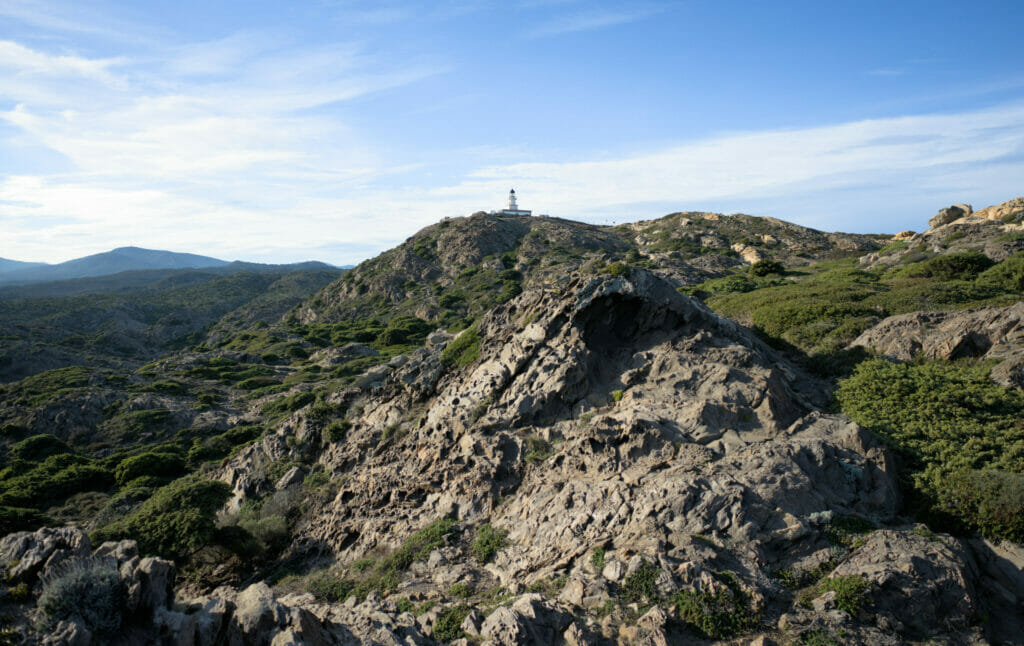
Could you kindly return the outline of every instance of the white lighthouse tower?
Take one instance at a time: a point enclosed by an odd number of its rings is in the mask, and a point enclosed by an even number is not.
[[[517,203],[515,190],[514,188],[510,190],[509,197],[509,204],[508,208],[501,211],[501,214],[506,215],[528,216],[532,215],[532,211],[519,209]]]

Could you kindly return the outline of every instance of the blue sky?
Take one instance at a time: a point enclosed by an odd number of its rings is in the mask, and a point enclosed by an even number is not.
[[[372,256],[443,217],[499,208],[513,185],[525,209],[599,223],[634,221],[686,209],[773,216],[822,229],[867,232],[920,231],[937,208],[965,200],[978,208],[1024,194],[1024,50],[1018,42],[1024,7],[1020,2],[590,2],[567,0],[432,2],[66,2],[0,0],[0,257],[55,262],[128,244],[258,261],[287,262],[314,258],[345,265]]]

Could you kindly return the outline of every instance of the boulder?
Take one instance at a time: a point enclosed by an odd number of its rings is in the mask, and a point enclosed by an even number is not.
[[[942,226],[969,215],[972,213],[972,207],[967,204],[956,204],[942,209],[927,222],[931,228]]]
[[[501,646],[515,646],[528,643],[531,636],[523,617],[516,611],[506,607],[499,607],[490,614],[484,621],[481,627],[480,633],[483,638]]]
[[[923,535],[907,530],[878,530],[869,535],[863,546],[837,567],[831,576],[861,576],[871,585],[868,593],[875,614],[894,619],[906,634],[915,636],[954,635],[968,629],[977,619],[978,607],[974,582],[978,575],[977,567],[970,553],[955,539],[938,535]],[[815,599],[815,605],[828,606],[828,599]]]
[[[0,564],[7,572],[8,578],[14,581],[34,582],[36,578],[61,561],[72,558],[84,558],[90,555],[91,548],[88,536],[80,529],[72,527],[42,528],[34,532],[18,532],[5,536],[0,542]]]

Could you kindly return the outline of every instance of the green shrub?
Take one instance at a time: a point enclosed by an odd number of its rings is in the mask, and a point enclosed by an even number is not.
[[[16,476],[0,480],[0,506],[21,507],[38,507],[52,505],[73,494],[85,491],[105,490],[114,483],[113,474],[107,469],[86,458],[71,454],[57,454],[48,457],[30,469]]]
[[[1020,543],[1024,543],[1024,474],[990,469],[980,470],[964,470],[942,479],[938,484],[936,496],[939,508],[964,522],[967,526],[976,529],[984,536],[991,539],[1005,538]]]
[[[439,615],[432,629],[432,637],[441,642],[450,642],[465,636],[461,626],[472,609],[470,606],[463,604],[444,609]]]
[[[58,622],[74,618],[90,630],[111,638],[120,630],[123,596],[118,569],[115,564],[104,559],[87,558],[59,563],[42,581],[42,590],[37,606],[40,613],[40,628],[46,630],[54,628]]]
[[[231,495],[231,487],[224,482],[204,480],[197,476],[187,476],[161,488],[139,508],[128,516],[94,532],[91,538],[94,544],[125,538],[135,538],[141,552],[176,559],[185,557],[209,544],[215,533],[216,513]]]
[[[628,272],[628,265],[620,261],[615,261],[605,266],[599,273],[608,275],[619,276],[626,275]]]
[[[277,514],[266,515],[250,513],[241,515],[237,525],[250,534],[256,541],[263,553],[278,553],[287,547],[291,539],[291,532],[287,518],[283,515]]]
[[[135,479],[144,476],[169,477],[180,475],[185,469],[185,461],[180,454],[167,452],[147,452],[123,460],[115,469],[115,478],[118,484],[122,486]]]
[[[591,556],[591,562],[596,569],[600,571],[604,568],[606,551],[603,547],[598,547],[593,550]]]
[[[27,583],[22,582],[12,586],[8,590],[8,599],[15,603],[25,603],[31,601],[33,597],[31,589]],[[0,645],[5,643],[0,639]]]
[[[464,331],[447,345],[442,353],[441,358],[444,363],[464,368],[472,364],[479,358],[480,348],[480,340],[478,327],[474,325]]]
[[[402,575],[412,563],[427,558],[432,551],[444,545],[445,538],[453,529],[455,521],[450,518],[440,518],[409,536],[395,552],[379,560],[371,571],[362,572],[355,579],[346,577],[343,573],[331,571],[319,573],[307,581],[306,590],[321,599],[329,601],[339,601],[353,595],[360,601],[364,600],[368,593],[373,590],[385,594],[395,589],[400,581]]]
[[[785,273],[785,267],[779,262],[768,259],[762,259],[752,264],[749,270],[752,276],[759,277],[765,277],[774,274],[781,275]]]
[[[733,573],[719,573],[719,580],[724,585],[715,592],[700,592],[688,590],[680,590],[672,597],[680,620],[704,638],[717,640],[728,639],[744,631],[756,622],[756,615],[751,609],[749,597],[742,589]]]
[[[73,389],[88,386],[90,376],[95,373],[92,369],[82,366],[74,366],[45,371],[25,378],[18,382],[7,387],[9,392],[17,397],[20,404],[30,406],[38,406],[53,400]]]
[[[871,360],[860,364],[849,378],[840,382],[836,397],[842,411],[855,421],[878,435],[908,458],[913,486],[913,493],[922,513],[957,514],[956,520],[964,526],[986,531],[992,536],[1006,525],[1002,522],[988,522],[974,510],[1013,509],[1017,479],[1024,470],[1024,392],[996,385],[989,379],[989,366],[967,362],[929,361],[912,364],[893,364],[883,360]],[[998,489],[993,483],[1009,488],[1005,497],[996,495]],[[1002,472],[1013,475],[1000,476],[993,472]]]
[[[416,605],[407,597],[403,597],[398,599],[395,603],[396,603],[397,612],[400,614],[408,612],[412,613]]]
[[[336,572],[324,571],[307,578],[305,585],[305,590],[313,595],[319,600],[334,603],[342,601],[350,595],[354,587],[354,583]]]
[[[0,536],[6,536],[7,534],[19,531],[32,531],[42,526],[50,524],[51,520],[47,516],[32,509],[17,507],[0,506]]]
[[[8,458],[12,461],[19,460],[27,462],[38,462],[52,455],[71,453],[71,449],[65,442],[50,434],[40,434],[25,439],[14,444],[8,452]]]
[[[533,435],[529,435],[524,438],[524,459],[529,463],[537,463],[542,462],[551,456],[553,451],[551,444],[539,436]]]
[[[992,286],[1008,292],[1024,292],[1024,251],[1016,253],[998,264],[982,272],[977,278],[978,284]]]
[[[485,523],[478,528],[472,548],[473,555],[480,564],[486,564],[506,545],[508,533],[506,530],[500,530],[496,529],[489,523]]]
[[[460,582],[452,585],[449,589],[449,595],[458,598],[470,598],[474,593],[474,589],[472,585]]]
[[[277,417],[289,414],[300,409],[315,400],[315,395],[310,392],[299,392],[291,395],[278,398],[270,401],[263,405],[262,410],[263,414],[269,417]]]
[[[341,420],[330,423],[324,430],[322,434],[324,442],[329,442],[336,443],[344,440],[348,431],[352,425],[348,420]]]
[[[852,616],[856,616],[864,604],[870,584],[860,575],[848,575],[823,578],[818,584],[801,595],[801,602],[805,605],[809,606],[812,600],[832,590],[836,593],[835,600],[836,608],[848,613]]]
[[[625,603],[640,603],[656,601],[659,597],[656,585],[660,571],[658,567],[644,560],[636,570],[625,579],[619,589],[619,596]]]
[[[902,275],[908,277],[921,277],[934,278],[942,280],[966,280],[973,279],[996,263],[983,254],[972,251],[939,255],[927,260],[910,265],[898,271],[896,275]]]
[[[280,384],[281,382],[273,377],[265,376],[255,376],[244,379],[236,384],[239,389],[246,390],[255,390]]]

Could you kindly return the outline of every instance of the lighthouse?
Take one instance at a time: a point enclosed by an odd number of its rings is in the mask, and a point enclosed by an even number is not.
[[[501,211],[501,215],[531,216],[533,211],[527,210],[522,210],[518,208],[516,194],[514,188],[510,190],[508,208]]]

